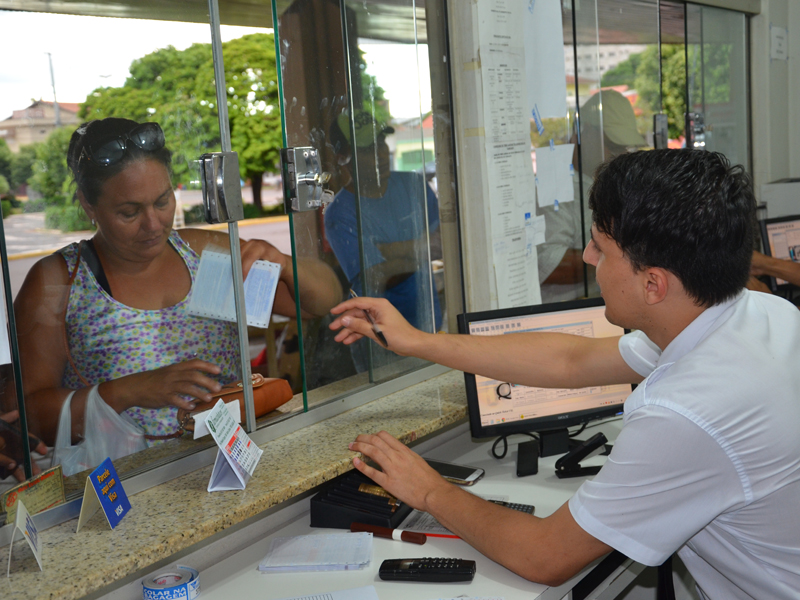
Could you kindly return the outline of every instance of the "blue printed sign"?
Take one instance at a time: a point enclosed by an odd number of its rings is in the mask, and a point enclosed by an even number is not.
[[[96,512],[98,505],[103,511],[110,526],[114,529],[131,508],[131,506],[111,459],[107,457],[87,478],[84,494],[83,502],[78,522],[77,531]]]

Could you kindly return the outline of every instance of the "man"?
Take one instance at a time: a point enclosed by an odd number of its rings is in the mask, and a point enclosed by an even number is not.
[[[404,501],[431,514],[487,556],[528,579],[558,585],[613,548],[646,565],[658,565],[677,550],[705,599],[796,599],[800,584],[800,520],[795,517],[800,500],[800,367],[800,314],[790,303],[776,297],[743,289],[748,279],[753,240],[754,200],[749,179],[740,167],[731,167],[722,155],[696,150],[658,150],[621,155],[599,170],[589,199],[593,214],[592,238],[583,257],[595,267],[609,322],[639,331],[619,338],[594,339],[553,333],[525,333],[495,337],[427,335],[412,329],[384,300],[358,299],[333,308],[338,340],[347,343],[372,332],[361,311],[368,310],[396,352],[413,355],[499,380],[544,387],[580,387],[628,382],[640,384],[626,401],[623,427],[606,464],[592,481],[586,481],[571,500],[549,517],[540,519],[495,506],[442,481],[418,456],[385,433],[359,436],[350,448],[377,462],[382,473],[354,457],[354,466]]]
[[[357,294],[383,297],[389,300],[411,324],[426,331],[436,331],[441,325],[442,318],[438,297],[432,285],[428,239],[429,231],[434,248],[439,223],[437,198],[419,173],[390,171],[390,155],[385,136],[394,133],[393,128],[377,121],[368,111],[357,110],[354,117],[355,143],[351,140],[352,132],[348,114],[342,113],[330,128],[330,139],[344,178],[344,186],[325,210],[324,217],[326,236],[352,288]],[[357,371],[365,371],[368,365],[364,348],[352,352]],[[361,286],[362,260],[359,243],[359,211],[366,289]],[[384,354],[376,349],[372,360],[380,364]],[[356,167],[360,202],[356,202]]]
[[[546,242],[538,246],[538,265],[543,303],[557,302],[577,299],[585,295],[582,253],[584,244],[583,229],[588,230],[591,224],[587,209],[581,210],[583,202],[587,202],[594,171],[600,164],[632,149],[647,147],[647,142],[638,131],[633,107],[627,98],[611,88],[597,91],[580,109],[581,170],[583,176],[579,179],[577,171],[573,177],[574,201],[561,204],[558,210],[549,206],[540,210],[545,217]],[[589,274],[589,295],[595,297],[597,293],[593,272]],[[578,148],[576,144],[572,164],[578,167]],[[585,226],[581,220],[581,212],[585,212]],[[572,144],[577,142],[577,136],[573,136]]]

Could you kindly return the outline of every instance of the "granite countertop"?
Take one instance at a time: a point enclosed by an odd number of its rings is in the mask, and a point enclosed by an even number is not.
[[[262,445],[264,453],[245,490],[208,493],[207,488],[212,466],[205,467],[130,497],[132,509],[113,532],[98,512],[76,535],[76,519],[41,532],[43,573],[39,571],[32,553],[25,543],[14,542],[11,577],[0,583],[0,595],[4,600],[58,598],[64,600],[79,598],[169,557],[267,509],[315,487],[352,468],[352,452],[346,447],[358,434],[386,429],[406,444],[466,418],[466,403],[462,373],[452,371],[395,393]],[[0,549],[0,566],[8,562],[8,546]]]

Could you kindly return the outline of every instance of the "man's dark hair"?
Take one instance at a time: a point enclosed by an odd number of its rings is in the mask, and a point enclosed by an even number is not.
[[[615,240],[636,271],[649,267],[665,268],[678,277],[686,291],[699,306],[712,306],[734,297],[747,283],[754,244],[755,202],[750,178],[741,166],[734,166],[720,153],[686,149],[682,150],[662,149],[621,155],[598,168],[589,197],[589,206],[593,212],[593,221],[599,231]]]

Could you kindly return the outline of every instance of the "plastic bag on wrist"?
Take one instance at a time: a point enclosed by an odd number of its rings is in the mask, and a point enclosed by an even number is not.
[[[104,402],[98,391],[98,386],[94,386],[87,396],[84,423],[84,439],[77,444],[72,445],[71,402],[75,392],[70,393],[62,407],[59,420],[52,465],[61,464],[65,477],[95,467],[108,457],[113,460],[145,449],[147,446],[143,430],[124,414],[119,414]]]

